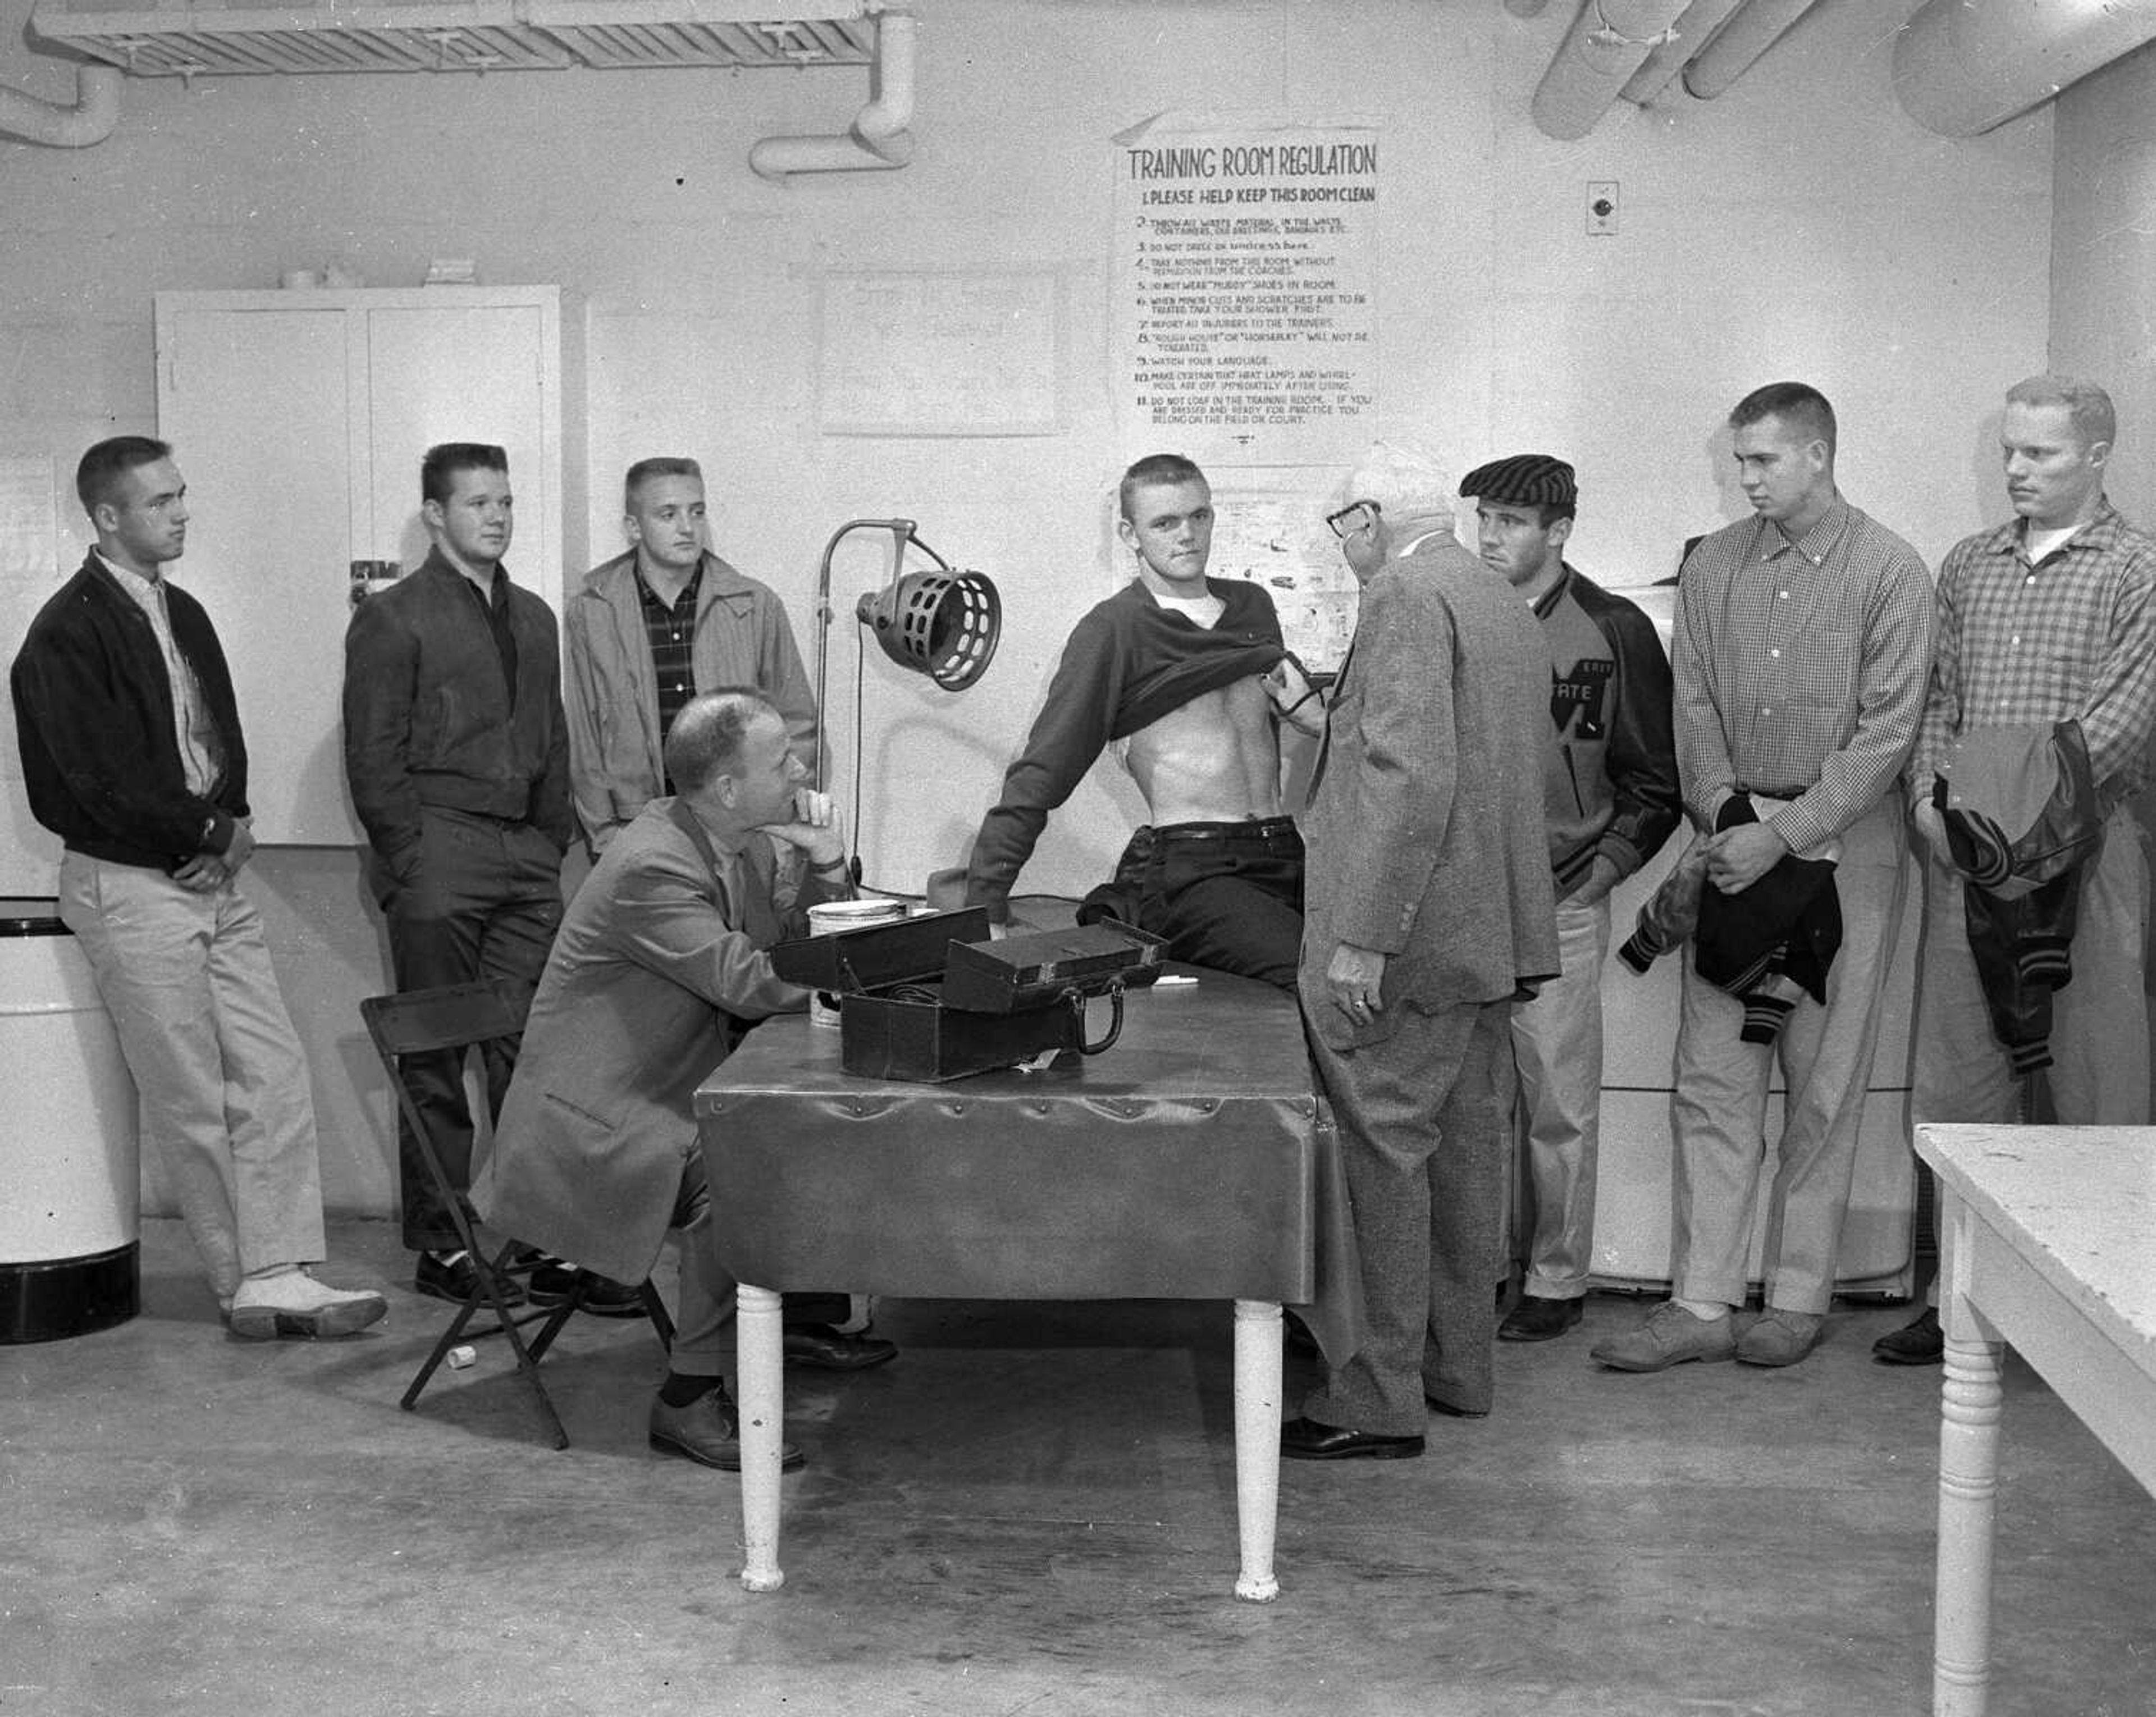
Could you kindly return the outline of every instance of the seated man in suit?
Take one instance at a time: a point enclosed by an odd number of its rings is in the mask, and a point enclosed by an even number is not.
[[[806,1008],[809,993],[776,977],[767,950],[805,929],[808,907],[851,894],[844,842],[828,796],[806,789],[779,711],[759,691],[732,687],[698,696],[680,712],[665,741],[665,766],[679,794],[652,801],[609,845],[570,905],[536,991],[492,1152],[475,1188],[475,1205],[490,1226],[626,1283],[648,1277],[670,1227],[684,1229],[678,1329],[670,1371],[649,1414],[652,1445],[724,1470],[739,1470],[738,1423],[721,1377],[732,1337],[736,1283],[715,1251],[692,1095],[757,1020]],[[891,1343],[813,1327],[787,1331],[788,1358],[832,1370],[859,1370],[895,1356]]]

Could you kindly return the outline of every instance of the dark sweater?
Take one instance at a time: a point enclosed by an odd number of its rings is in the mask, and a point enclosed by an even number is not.
[[[1073,630],[1022,753],[1007,771],[1000,801],[985,817],[975,841],[968,877],[967,904],[988,906],[998,917],[1053,810],[1065,803],[1105,748],[1208,692],[1268,671],[1286,655],[1272,600],[1262,586],[1248,581],[1207,579],[1207,590],[1225,604],[1214,627],[1201,627],[1179,611],[1160,605],[1142,583],[1134,580],[1087,612]]]
[[[561,698],[558,632],[553,614],[539,597],[511,584],[508,591],[508,619],[518,666],[513,699],[491,626],[474,586],[436,550],[413,574],[361,603],[347,628],[343,702],[345,768],[354,805],[375,851],[391,861],[419,840],[422,804],[530,822],[565,850],[574,832],[568,793],[567,733]]]
[[[1631,875],[1666,841],[1681,818],[1680,795],[1672,729],[1671,670],[1650,619],[1634,603],[1609,593],[1568,565],[1560,581],[1534,605],[1553,658],[1552,712],[1557,742],[1551,755],[1544,801],[1553,871],[1560,898],[1584,882],[1597,855],[1609,858],[1620,878]]]
[[[227,663],[205,610],[191,595],[167,582],[167,606],[177,646],[193,671],[216,733],[222,774],[207,798],[188,790],[173,718],[171,681],[156,631],[139,604],[93,555],[34,618],[13,666],[11,685],[26,791],[34,816],[73,850],[105,861],[171,871],[203,851],[223,853],[232,842],[234,819],[247,815],[247,758]]]

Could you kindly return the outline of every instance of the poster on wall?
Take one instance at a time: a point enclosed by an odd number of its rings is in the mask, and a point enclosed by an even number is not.
[[[1199,125],[1184,130],[1158,121],[1114,142],[1114,375],[1127,448],[1183,450],[1204,465],[1340,465],[1372,439],[1377,416],[1376,286],[1380,188],[1377,131],[1373,127]]]

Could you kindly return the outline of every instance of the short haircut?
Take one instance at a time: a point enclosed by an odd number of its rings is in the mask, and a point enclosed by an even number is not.
[[[454,476],[465,470],[483,470],[508,474],[508,455],[501,446],[487,444],[453,442],[430,446],[423,458],[421,477],[422,499],[444,504],[452,496]]]
[[[633,509],[644,485],[658,478],[673,476],[693,479],[701,483],[703,474],[696,460],[686,457],[655,457],[640,460],[630,465],[624,478],[624,512]]]
[[[1822,393],[1807,383],[1784,382],[1765,385],[1748,394],[1730,413],[1728,421],[1731,429],[1743,429],[1773,416],[1797,430],[1805,440],[1824,440],[1830,459],[1836,449],[1837,427],[1834,409]]]
[[[130,435],[108,439],[89,448],[78,464],[75,481],[77,495],[86,512],[94,517],[96,506],[112,499],[126,471],[171,457],[172,449],[167,442],[150,437]]]
[[[742,743],[750,724],[761,714],[780,717],[776,707],[762,691],[745,686],[720,687],[696,696],[679,712],[663,743],[663,764],[678,794],[699,791],[738,765]]]
[[[1424,445],[1407,440],[1373,442],[1337,492],[1341,506],[1357,501],[1372,501],[1393,521],[1410,517],[1453,515],[1454,481],[1443,463]]]
[[[2025,379],[2010,388],[2006,396],[2007,403],[2035,406],[2062,405],[2067,409],[2076,434],[2084,446],[2115,440],[2116,415],[2112,399],[2104,388],[2084,379],[2044,373]]]
[[[1130,465],[1122,477],[1118,494],[1119,510],[1123,519],[1136,524],[1132,513],[1133,496],[1139,488],[1180,485],[1194,481],[1206,483],[1204,475],[1194,460],[1181,454],[1163,453],[1146,456]]]

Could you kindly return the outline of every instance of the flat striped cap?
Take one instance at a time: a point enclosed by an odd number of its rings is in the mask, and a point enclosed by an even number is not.
[[[1574,469],[1567,462],[1548,455],[1530,453],[1517,455],[1488,463],[1469,473],[1459,486],[1461,496],[1519,505],[1553,505],[1568,508],[1576,505],[1577,493]]]

